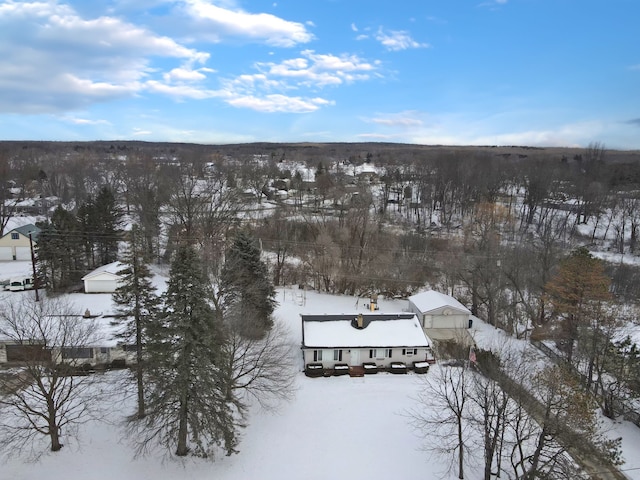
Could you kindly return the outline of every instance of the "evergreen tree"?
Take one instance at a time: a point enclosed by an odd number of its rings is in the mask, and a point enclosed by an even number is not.
[[[98,259],[101,265],[107,264],[116,261],[118,253],[118,241],[121,233],[122,213],[116,202],[114,194],[109,187],[105,186],[101,188],[95,199],[94,205],[95,221],[97,228],[96,243],[96,247]]]
[[[275,290],[270,280],[267,267],[260,257],[260,251],[252,237],[247,232],[239,232],[226,256],[221,276],[220,303],[226,323],[237,332],[246,337],[261,338],[273,325],[272,314],[276,306],[275,295]]]
[[[560,320],[566,342],[568,363],[573,363],[574,343],[578,338],[580,328],[592,326],[599,323],[598,319],[602,314],[602,303],[611,299],[610,288],[610,278],[605,274],[603,262],[592,256],[585,247],[579,247],[560,263],[559,272],[545,285],[545,291],[550,302],[554,313]]]
[[[82,231],[87,261],[90,268],[111,263],[117,260],[118,250],[118,243],[121,231],[122,213],[116,203],[113,192],[105,185],[100,190],[95,199],[91,197],[79,207],[78,212],[79,223]]]
[[[123,256],[124,269],[118,272],[122,278],[122,282],[113,295],[113,300],[116,306],[115,311],[120,319],[113,323],[120,324],[123,328],[117,336],[127,344],[134,343],[136,351],[136,376],[138,405],[137,418],[143,418],[145,414],[144,385],[143,373],[144,357],[143,359],[144,348],[147,338],[147,328],[150,322],[153,321],[158,312],[159,300],[151,283],[151,273],[144,259],[145,243],[137,225],[134,225],[130,233],[128,248]]]
[[[78,208],[77,215],[79,228],[82,233],[81,238],[84,252],[85,262],[89,269],[93,269],[101,265],[96,261],[95,250],[96,236],[99,230],[98,219],[95,210],[94,199],[90,197]]]
[[[37,253],[38,275],[52,291],[60,291],[77,283],[85,272],[85,265],[83,261],[82,248],[77,219],[73,214],[58,206],[52,215],[51,222],[37,223],[41,230],[38,239]]]
[[[245,407],[234,395],[228,383],[228,377],[219,366],[228,363],[224,358],[224,332],[220,318],[211,307],[212,290],[201,268],[201,262],[193,248],[189,246],[180,246],[172,265],[167,290],[163,298],[164,306],[157,320],[149,330],[147,381],[147,416],[135,426],[143,428],[140,447],[144,450],[149,442],[158,441],[167,448],[175,447],[175,455],[184,456],[190,452],[200,456],[211,456],[215,446],[222,446],[228,455],[235,452],[237,433]]]

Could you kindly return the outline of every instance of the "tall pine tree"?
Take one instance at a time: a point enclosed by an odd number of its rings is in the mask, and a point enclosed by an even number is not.
[[[46,284],[48,289],[55,291],[62,291],[79,283],[82,276],[85,272],[85,265],[83,261],[82,248],[76,216],[59,206],[53,212],[50,222],[38,223],[41,230],[38,240],[38,247],[36,252],[38,267],[38,276]]]
[[[276,305],[275,296],[275,290],[270,280],[267,267],[260,257],[260,251],[255,241],[248,233],[242,231],[237,234],[231,247],[227,253],[221,276],[220,295],[221,305],[226,323],[241,335],[251,338],[262,338],[273,325],[272,315]]]
[[[121,234],[122,212],[116,202],[115,196],[109,187],[103,186],[95,198],[91,197],[78,208],[78,216],[85,244],[85,255],[90,269],[116,261],[118,253],[118,244]]]
[[[144,259],[145,246],[144,239],[137,225],[134,225],[129,235],[128,247],[123,257],[124,269],[117,273],[122,276],[122,282],[113,295],[113,300],[118,320],[114,323],[123,326],[117,337],[124,341],[126,345],[134,344],[136,352],[136,366],[135,370],[137,389],[137,418],[143,418],[145,414],[144,381],[143,375],[144,367],[144,350],[147,339],[147,332],[149,325],[154,319],[158,313],[159,301],[151,281],[151,273]]]
[[[200,456],[211,456],[216,446],[222,446],[228,454],[234,453],[237,442],[237,433],[244,410],[242,403],[235,397],[228,383],[228,376],[219,366],[225,364],[225,336],[220,318],[211,307],[212,291],[209,281],[203,273],[198,255],[191,246],[180,246],[172,263],[168,288],[163,298],[164,304],[158,319],[149,330],[147,381],[147,416],[137,425],[143,427],[140,445],[144,447],[155,439],[168,448],[175,448],[175,455],[184,456],[190,453]]]
[[[116,261],[118,253],[118,243],[121,231],[122,216],[122,212],[116,202],[114,194],[109,187],[103,186],[95,198],[94,207],[98,229],[96,239],[96,247],[99,261],[101,265],[107,264]]]

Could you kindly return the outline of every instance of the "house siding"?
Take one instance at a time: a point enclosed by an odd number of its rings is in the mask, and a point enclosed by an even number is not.
[[[12,231],[0,238],[0,260],[28,260],[31,258],[30,251],[30,242],[28,237],[18,232],[18,239],[13,239],[11,234],[17,232]]]
[[[84,348],[91,349],[91,357],[84,356],[77,358],[66,355],[63,359],[62,350],[59,348],[53,348],[51,352],[51,360],[56,364],[66,364],[74,366],[80,366],[84,364],[91,364],[92,366],[101,365],[107,365],[116,360],[125,360],[126,364],[130,365],[136,363],[136,352],[132,350],[126,350],[121,346],[90,346]],[[5,364],[8,362],[7,349],[7,345],[17,345],[12,341],[4,341],[0,340],[0,364]]]
[[[360,366],[364,363],[373,362],[380,368],[388,368],[392,362],[403,362],[409,365],[413,362],[427,360],[429,350],[424,347],[365,347],[361,348],[342,349],[343,352],[342,361],[338,361],[334,360],[333,351],[341,349],[325,349],[303,348],[303,354],[304,364],[317,363],[322,363],[323,367],[327,369],[333,368],[337,364],[347,364],[353,366]],[[369,353],[371,349],[384,350],[392,348],[392,358],[370,358]],[[322,361],[314,361],[314,350],[323,350],[323,355]],[[352,353],[355,349],[359,352],[359,360],[356,365],[353,365],[351,361],[352,357]],[[417,349],[418,351],[416,355],[402,355],[403,348],[412,350]]]
[[[465,312],[461,312],[452,307],[446,306],[427,312],[421,312],[417,306],[413,302],[409,301],[409,308],[413,314],[414,312],[424,328],[467,328],[470,314]],[[445,316],[444,312],[445,310],[449,310],[452,312],[446,315]]]

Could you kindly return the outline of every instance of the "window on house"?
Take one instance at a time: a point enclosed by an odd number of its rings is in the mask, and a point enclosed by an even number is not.
[[[14,240],[18,240],[19,238],[19,233],[11,233],[11,239]]]
[[[93,358],[93,348],[71,347],[66,348],[62,348],[62,359],[77,358],[75,359],[84,358]]]
[[[393,358],[392,357],[393,350],[391,349],[385,349],[385,357],[389,358]]]
[[[342,361],[342,350],[334,350],[333,353],[333,360],[336,361]]]
[[[417,349],[403,349],[403,355],[409,356],[416,355],[417,355]]]
[[[314,362],[322,361],[322,350],[314,350],[313,352],[313,356]]]

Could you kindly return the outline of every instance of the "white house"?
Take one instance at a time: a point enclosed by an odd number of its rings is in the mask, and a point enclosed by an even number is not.
[[[13,229],[0,238],[0,261],[14,261],[18,260],[25,261],[31,260],[31,241],[33,242],[35,248],[40,230],[36,225],[29,224]],[[31,240],[29,238],[31,234]]]
[[[93,366],[107,366],[116,364],[125,365],[136,364],[136,357],[135,348],[122,345],[67,347],[50,347],[41,342],[28,340],[21,342],[0,338],[0,365],[9,364],[22,365],[29,362],[51,362],[55,364],[66,364],[77,367],[87,364]]]
[[[127,266],[120,262],[114,262],[109,264],[99,267],[83,277],[84,287],[85,293],[113,293],[120,286],[121,280],[121,276],[117,274]]]
[[[321,365],[326,369],[333,368],[337,365],[361,367],[365,364],[374,364],[379,368],[389,368],[392,363],[401,362],[407,363],[422,362],[432,359],[430,344],[416,316],[412,313],[392,314],[383,314],[379,313],[361,314],[324,315],[302,315],[302,348],[305,367],[311,364]]]

